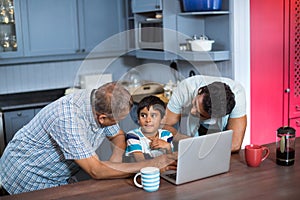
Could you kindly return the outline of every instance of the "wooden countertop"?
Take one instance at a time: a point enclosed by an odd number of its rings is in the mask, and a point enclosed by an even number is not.
[[[145,200],[150,199],[211,199],[235,199],[239,200],[252,199],[283,199],[287,200],[299,199],[300,195],[300,138],[296,139],[296,156],[294,165],[288,167],[280,166],[275,163],[275,144],[268,144],[271,152],[270,155],[259,167],[255,168],[248,167],[245,163],[244,158],[244,149],[237,154],[233,154],[231,158],[231,163],[230,172],[178,186],[172,184],[161,179],[160,189],[158,191],[151,193],[146,192],[134,186],[132,179],[100,180],[89,180],[63,186],[37,191],[2,197],[3,200],[16,199],[28,200],[43,199],[70,199],[74,200],[91,199],[141,199]],[[198,169],[201,170],[201,165]]]

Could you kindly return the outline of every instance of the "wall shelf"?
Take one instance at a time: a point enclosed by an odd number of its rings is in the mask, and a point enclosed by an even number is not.
[[[183,51],[179,51],[178,55],[178,59],[180,60],[197,61],[221,61],[230,60],[230,51],[219,51],[201,52]]]
[[[202,11],[204,12],[184,12],[177,14],[180,15],[184,16],[197,15],[217,15],[228,14],[231,12],[227,11],[204,11],[206,12]]]
[[[148,50],[136,50],[135,53],[136,57],[139,58],[147,59],[160,60],[173,60],[177,59],[177,55],[174,53],[169,52],[165,51]]]

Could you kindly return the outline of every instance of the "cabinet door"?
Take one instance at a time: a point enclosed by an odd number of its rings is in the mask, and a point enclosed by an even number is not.
[[[6,144],[12,139],[16,132],[31,120],[34,116],[34,109],[25,109],[27,110],[22,110],[7,112],[4,113],[4,120],[5,134],[5,138]]]
[[[135,13],[145,12],[154,11],[162,10],[162,0],[132,0],[132,12]]]
[[[289,101],[290,106],[289,113],[289,118],[293,118],[300,117],[300,34],[299,30],[300,24],[300,9],[299,11],[300,0],[293,0],[289,2],[291,2],[290,15],[290,21],[289,19],[290,27],[289,35],[290,34],[289,46],[290,48],[289,54],[290,52],[289,58],[290,60],[289,65],[290,63],[289,70],[290,73],[289,78]],[[285,91],[288,92],[288,90]]]
[[[77,15],[77,0],[29,0],[21,1],[22,14],[21,18],[23,27],[25,56],[50,55],[74,53],[79,50],[79,39]]]
[[[37,108],[35,109],[34,110],[34,115],[35,115],[43,108]]]
[[[300,135],[300,117],[294,119],[290,119],[290,123],[289,126],[294,128],[296,131],[296,137],[299,137]]]
[[[90,52],[98,45],[105,40],[118,33],[124,30],[125,20],[122,24],[122,19],[124,19],[123,12],[124,2],[121,0],[82,0],[78,2],[79,4],[79,14],[80,40],[80,49],[83,51]],[[109,49],[118,47],[116,41],[109,42]]]
[[[14,9],[13,14],[14,12],[14,18],[13,16],[14,21],[6,24],[0,22],[0,42],[3,38],[4,34],[5,34],[10,37],[8,37],[10,41],[10,47],[7,52],[3,47],[4,43],[3,45],[1,41],[0,52],[0,59],[3,58],[19,57],[23,55],[23,41],[21,29],[21,23],[20,18],[21,20],[20,13],[20,0],[14,0],[13,3]],[[12,37],[15,36],[15,40],[17,45],[17,47],[12,47]]]

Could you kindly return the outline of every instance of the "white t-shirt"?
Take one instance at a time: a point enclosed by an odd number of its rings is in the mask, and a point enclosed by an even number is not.
[[[236,105],[230,114],[223,117],[221,122],[222,124],[223,130],[225,129],[229,118],[238,118],[246,115],[246,98],[245,91],[241,84],[236,82],[231,79],[222,77],[215,77],[209,76],[197,75],[185,79],[178,84],[176,89],[174,89],[173,93],[168,103],[167,108],[174,113],[178,114],[182,114],[183,116],[187,116],[187,125],[188,131],[187,135],[194,136],[198,135],[198,130],[200,123],[200,119],[191,115],[190,112],[192,105],[192,101],[197,95],[199,88],[210,84],[214,82],[222,82],[228,85],[231,89],[235,96]]]

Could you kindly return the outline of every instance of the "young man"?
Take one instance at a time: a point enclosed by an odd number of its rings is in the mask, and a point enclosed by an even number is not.
[[[124,118],[129,112],[132,106],[132,98],[128,91],[120,85],[116,83],[107,83],[96,90],[90,91],[83,90],[63,97],[43,108],[28,124],[18,131],[6,148],[1,158],[1,165],[0,178],[2,186],[9,194],[14,194],[36,190],[68,184],[70,178],[81,168],[94,179],[118,178],[127,177],[139,171],[142,167],[151,166],[159,167],[162,171],[175,167],[167,165],[174,164],[174,159],[163,155],[154,160],[137,163],[121,163],[123,154],[126,146],[124,133],[117,124],[118,121]],[[102,142],[106,136],[114,145],[113,153],[109,161],[101,161],[95,152]]]
[[[138,122],[140,126],[139,128],[129,131],[126,136],[127,144],[126,152],[126,156],[133,156],[136,162],[142,161],[146,159],[150,159],[161,155],[165,153],[171,153],[173,149],[172,141],[173,137],[172,133],[166,130],[160,129],[162,119],[165,113],[165,103],[159,98],[155,96],[147,96],[142,99],[137,106],[137,110]]]
[[[232,152],[238,151],[241,147],[245,132],[247,123],[246,112],[246,101],[245,92],[242,86],[238,83],[228,78],[197,75],[186,79],[179,83],[176,89],[175,89],[167,106],[165,118],[162,123],[165,125],[165,128],[170,130],[175,136],[174,141],[187,136],[180,134],[175,134],[178,132],[172,127],[180,121],[182,115],[188,115],[188,120],[187,124],[188,132],[184,134],[190,136],[197,136],[205,134],[208,132],[212,132],[229,129],[233,130],[232,148]]]

